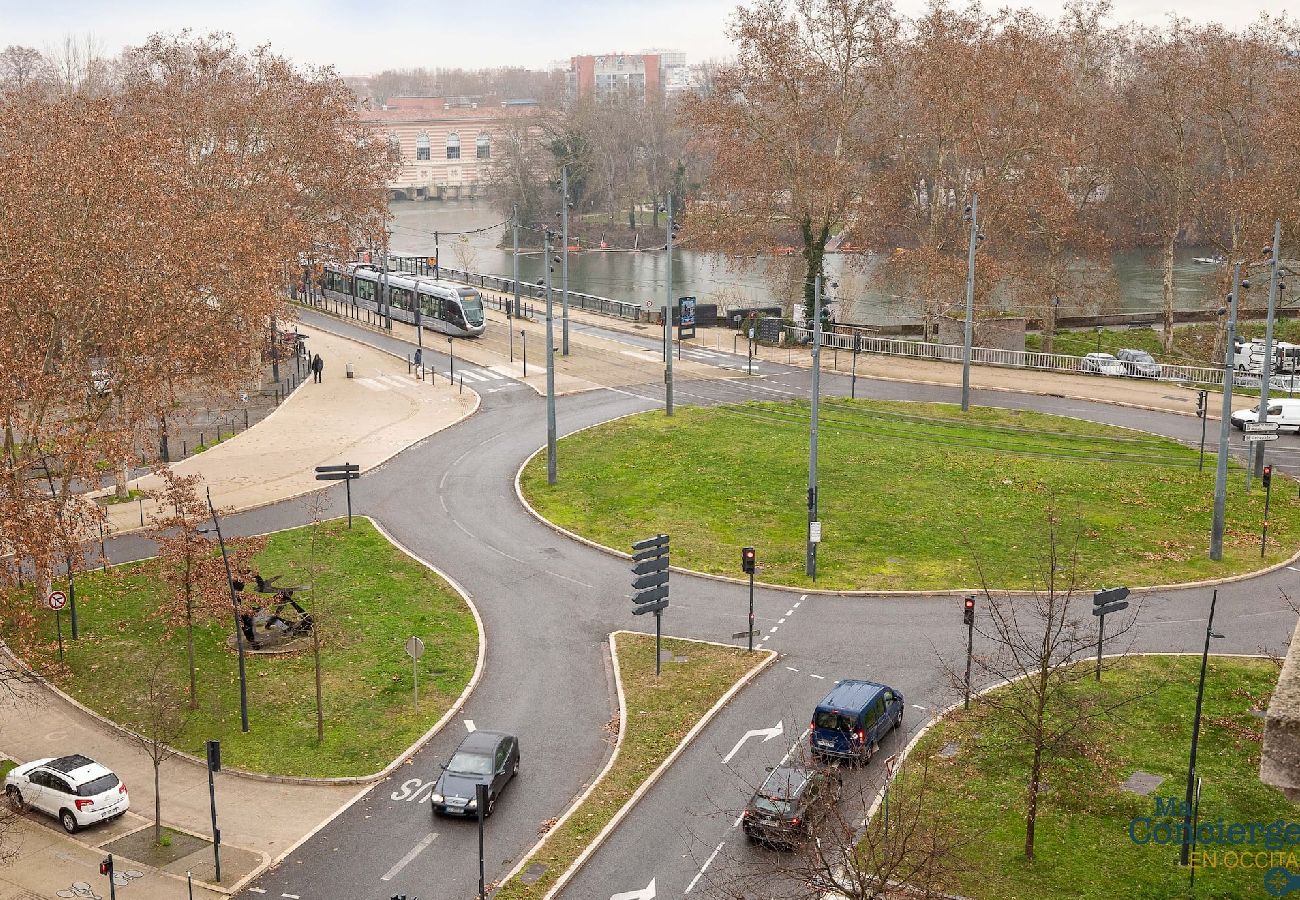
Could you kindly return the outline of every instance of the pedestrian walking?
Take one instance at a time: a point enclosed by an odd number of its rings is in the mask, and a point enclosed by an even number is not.
[[[422,365],[422,348],[417,348],[414,355],[414,365],[418,370]]]
[[[316,354],[313,359],[311,365],[311,369],[313,373],[315,383],[321,383],[322,379],[323,366],[323,362],[319,354]]]

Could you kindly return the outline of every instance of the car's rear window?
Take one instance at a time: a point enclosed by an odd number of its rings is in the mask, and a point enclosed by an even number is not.
[[[782,815],[787,815],[793,810],[790,802],[779,798],[766,796],[761,794],[755,797],[754,804],[755,808],[760,811]]]
[[[78,787],[78,795],[84,797],[92,797],[106,792],[119,785],[119,780],[116,775],[110,773],[83,784]]]
[[[822,729],[836,730],[848,732],[853,730],[853,725],[850,719],[835,712],[829,711],[818,711],[815,716],[815,723],[817,728]]]

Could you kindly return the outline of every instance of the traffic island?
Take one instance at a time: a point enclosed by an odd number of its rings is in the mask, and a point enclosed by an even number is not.
[[[645,792],[722,706],[751,678],[775,659],[773,651],[749,652],[714,643],[668,638],[663,639],[661,676],[656,677],[655,635],[616,631],[610,641],[621,708],[618,722],[612,722],[611,737],[616,740],[614,753],[606,767],[594,783],[503,880],[503,885],[493,896],[498,900],[539,900],[562,888]]]
[[[1194,656],[1139,656],[1109,663],[1099,684],[1089,676],[1071,682],[1070,692],[1097,696],[1103,706],[1127,695],[1137,698],[1104,718],[1086,725],[1047,760],[1039,796],[1033,861],[1025,860],[1026,790],[1032,755],[1011,719],[1016,711],[975,703],[968,712],[957,707],[920,738],[908,754],[889,792],[891,806],[907,809],[922,804],[955,847],[948,893],[998,900],[1033,897],[1093,898],[1198,896],[1220,898],[1268,897],[1264,879],[1274,865],[1296,872],[1300,827],[1296,807],[1278,790],[1260,782],[1258,770],[1264,725],[1263,713],[1276,682],[1277,667],[1273,660],[1210,656],[1197,758],[1201,787],[1197,832],[1195,890],[1189,894],[1189,869],[1178,865],[1189,752],[1201,658]]]
[[[317,741],[315,666],[310,637],[297,653],[246,656],[249,731],[241,732],[238,657],[227,641],[236,626],[223,572],[194,629],[197,707],[190,709],[185,625],[175,614],[164,616],[160,611],[174,600],[173,587],[162,578],[157,559],[79,575],[76,582],[81,639],[64,641],[64,662],[57,658],[54,612],[37,617],[33,633],[15,633],[22,617],[0,614],[0,633],[8,646],[21,649],[28,663],[59,689],[112,723],[154,722],[168,732],[166,744],[202,759],[206,739],[220,740],[224,767],[278,776],[360,778],[380,771],[426,733],[461,696],[477,667],[479,648],[478,626],[466,599],[444,579],[394,546],[366,519],[354,518],[350,531],[343,519],[322,523],[313,549],[311,526],[271,534],[251,566],[279,586],[306,586],[292,595],[304,612],[300,615],[271,591],[260,595],[248,584],[243,595],[295,627],[308,616],[319,640],[325,740]],[[430,649],[419,659],[418,703],[414,697],[413,662],[403,648],[413,634]],[[30,594],[12,593],[0,603],[30,604]],[[254,638],[266,634],[267,619],[254,617]],[[208,561],[221,569],[220,556]]]
[[[1146,433],[1036,412],[935,404],[823,399],[819,419],[818,515],[822,527],[814,580],[806,575],[810,406],[803,401],[680,408],[671,419],[658,412],[626,417],[575,433],[561,440],[558,484],[547,485],[544,454],[532,458],[520,472],[520,492],[540,517],[606,548],[622,548],[650,532],[672,535],[675,565],[700,572],[740,578],[740,547],[756,547],[759,582],[805,589],[856,591],[960,591],[987,584],[1007,589],[1034,589],[1042,584],[1049,516],[1055,518],[1058,544],[1079,555],[1074,571],[1078,583],[1152,585],[1197,581],[1247,573],[1290,559],[1300,542],[1300,506],[1293,481],[1274,477],[1267,544],[1260,554],[1265,495],[1257,480],[1247,494],[1242,469],[1231,464],[1223,562],[1208,559],[1216,457],[1207,452],[1202,470],[1197,449]]]

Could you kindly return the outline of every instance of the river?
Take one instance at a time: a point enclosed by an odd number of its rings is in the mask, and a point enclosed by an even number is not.
[[[503,214],[488,201],[392,201],[391,245],[396,255],[430,255],[434,248],[436,231],[442,264],[489,274],[512,276],[513,263]],[[672,296],[694,295],[702,303],[717,303],[721,306],[777,305],[788,298],[778,285],[789,282],[782,274],[800,259],[733,260],[720,254],[674,250]],[[831,254],[827,258],[827,279],[838,283],[833,310],[836,320],[867,324],[892,324],[919,320],[922,300],[909,294],[906,285],[886,285],[875,275],[872,257]],[[574,291],[633,302],[661,304],[665,295],[666,261],[665,252],[583,252],[569,254],[569,287]],[[1161,270],[1143,252],[1129,252],[1114,255],[1118,312],[1156,311],[1162,307]],[[1204,308],[1216,293],[1219,267],[1195,262],[1194,257],[1208,252],[1189,248],[1175,260],[1178,308]],[[521,279],[535,281],[542,277],[540,252],[520,254],[519,267]],[[1100,302],[1077,307],[1061,306],[1062,315],[1100,312]],[[464,238],[448,237],[448,233],[487,229]],[[963,297],[956,297],[951,314],[959,315]],[[503,235],[507,238],[507,250],[497,247]],[[559,266],[554,284],[559,285]]]

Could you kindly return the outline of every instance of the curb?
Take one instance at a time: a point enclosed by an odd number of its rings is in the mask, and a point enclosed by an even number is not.
[[[985,593],[986,588],[956,588],[929,590],[830,590],[775,584],[755,580],[755,586],[770,590],[816,596],[906,598],[940,597],[947,598],[960,594]],[[599,543],[569,530],[546,518],[529,503],[522,493],[521,482],[522,473],[532,460],[547,448],[543,445],[527,457],[517,470],[514,482],[516,497],[527,512],[545,526],[570,539],[617,558],[630,559],[630,554]],[[1132,587],[1133,592],[1184,590],[1247,581],[1270,574],[1300,562],[1300,548],[1291,557],[1259,570],[1198,581]],[[671,571],[708,580],[748,587],[748,580],[698,571],[673,565]],[[1039,593],[1033,590],[988,588],[987,590],[1008,596],[1032,597]],[[626,414],[567,433],[561,437],[568,437],[596,427],[641,413]]]
[[[423,735],[403,751],[381,771],[369,775],[319,778],[258,773],[223,765],[222,771],[244,779],[281,784],[314,785],[366,785],[365,789],[386,777],[437,734],[463,707],[482,674],[486,659],[486,636],[480,615],[470,595],[455,581],[435,566],[416,555],[396,540],[368,515],[353,515],[367,520],[397,549],[444,579],[462,598],[472,613],[478,628],[479,638],[478,658],[474,672],[462,693],[444,715]],[[84,705],[58,688],[32,669],[5,644],[0,641],[0,650],[31,675],[37,683],[111,732],[133,740],[137,739],[133,732]],[[173,757],[206,769],[207,760],[176,750]],[[321,828],[345,809],[346,805],[315,829]],[[282,858],[302,843],[305,837],[283,853]]]
[[[553,900],[567,885],[639,801],[656,783],[718,712],[744,687],[778,658],[777,651],[764,650],[765,658],[752,667],[728,689],[688,732],[663,762],[642,782],[625,803],[560,876],[542,900]],[[502,887],[511,881],[544,846],[549,838],[573,815],[600,784],[617,759],[626,733],[627,709],[618,660],[617,635],[642,633],[619,630],[610,634],[610,651],[618,692],[620,729],[615,749],[603,770],[570,806],[546,835],[524,853],[519,863],[498,882]],[[736,649],[733,645],[712,641],[681,638],[686,641]]]
[[[271,858],[266,852],[232,844],[227,844],[223,841],[221,846],[228,846],[261,857],[261,864],[242,878],[230,885],[216,884],[199,879],[192,881],[195,885],[219,894],[233,895],[273,864]],[[183,883],[186,879],[182,875],[140,862],[128,856],[115,853],[115,860],[129,860],[159,874]],[[210,839],[196,832],[172,825],[164,825],[164,829],[192,836],[210,844]],[[144,824],[121,836],[126,837],[148,828],[152,828],[153,824],[146,818]],[[95,850],[101,850],[104,845],[83,845]]]

